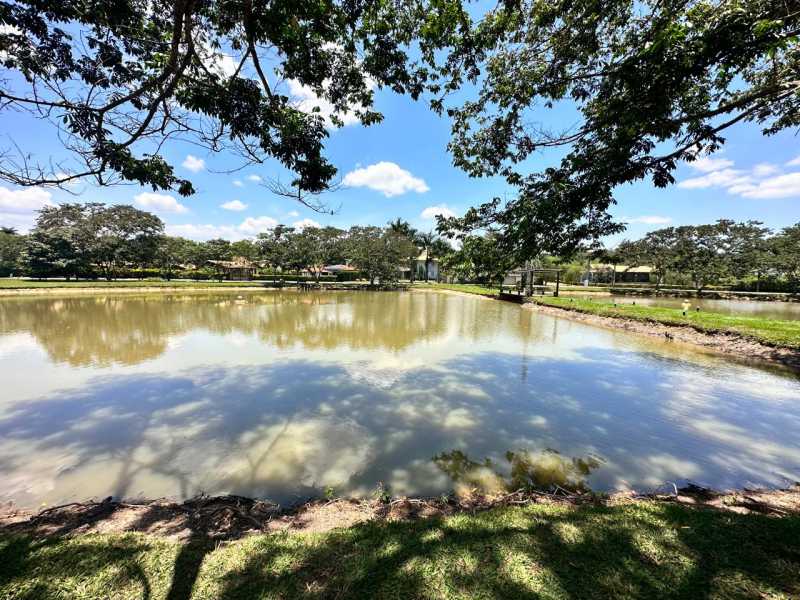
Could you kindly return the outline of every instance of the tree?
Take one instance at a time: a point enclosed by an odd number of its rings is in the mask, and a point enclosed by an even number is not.
[[[430,265],[434,259],[443,256],[448,253],[450,249],[450,245],[439,237],[433,232],[418,232],[415,238],[415,242],[422,248],[425,255],[425,269],[424,278],[427,283],[429,278]]]
[[[315,227],[306,227],[302,231],[292,234],[290,246],[294,264],[299,268],[304,268],[313,273],[318,282],[323,266],[343,261],[342,237],[343,231],[334,227],[319,228]]]
[[[154,259],[156,264],[161,270],[163,277],[168,280],[172,279],[176,270],[182,265],[193,264],[197,253],[197,243],[180,237],[162,236],[158,242],[157,248]]]
[[[372,286],[378,281],[382,284],[386,284],[397,281],[406,251],[403,245],[409,243],[406,238],[373,226],[354,226],[347,232],[346,241],[346,253],[352,264],[366,275]]]
[[[0,276],[5,277],[9,276],[17,272],[20,266],[20,261],[25,244],[25,237],[17,234],[15,229],[11,228],[3,228],[0,231]]]
[[[277,224],[273,229],[260,233],[257,238],[256,243],[259,248],[260,255],[270,266],[275,271],[285,272],[290,265],[291,239],[294,233],[294,228],[281,224]]]
[[[692,226],[683,226],[675,228],[675,238],[673,259],[670,265],[675,269],[690,276],[694,287],[698,293],[709,284],[718,282],[723,275],[727,273],[728,263],[725,251],[725,234],[727,226],[727,222],[719,222],[715,224]]]
[[[472,235],[464,237],[460,250],[449,252],[445,257],[445,267],[461,281],[474,281],[491,286],[495,284],[501,285],[506,275],[514,266],[512,258],[504,252],[494,232],[490,231],[483,235]]]
[[[648,265],[652,267],[656,280],[657,289],[663,284],[670,267],[674,266],[675,258],[676,231],[673,226],[649,232],[642,240],[621,245],[618,251],[630,265],[635,266]]]
[[[507,202],[497,198],[467,212],[463,218],[439,219],[439,231],[459,236],[491,226],[499,230],[498,242],[520,262],[544,251],[558,253],[623,228],[609,214],[617,186],[648,178],[659,188],[671,184],[678,162],[702,159],[721,148],[727,128],[741,122],[757,122],[766,136],[800,124],[800,95],[796,75],[800,59],[796,46],[800,17],[796,4],[761,0],[602,2],[522,0],[498,3],[444,59],[446,83],[436,107],[453,117],[451,149],[455,164],[474,176],[502,175],[518,192]],[[543,111],[564,109],[564,103],[575,104],[581,116],[573,128],[553,132]],[[445,106],[445,96],[464,79],[474,83],[478,91],[460,105]],[[560,161],[539,172],[528,173],[529,158],[538,151],[559,151]]]
[[[797,290],[800,279],[800,223],[782,229],[780,233],[772,237],[769,241],[770,248],[774,255],[776,269],[794,284],[795,290]]]
[[[101,208],[89,214],[87,226],[93,238],[89,245],[90,261],[93,267],[99,267],[103,275],[109,280],[113,279],[122,265],[132,265],[144,267],[152,263],[157,251],[159,240],[164,228],[163,222],[156,216],[128,205],[116,205]]]
[[[163,231],[163,222],[156,216],[128,205],[117,205],[107,206],[101,203],[66,203],[58,206],[46,207],[39,211],[35,227],[27,239],[24,259],[31,270],[39,276],[55,275],[74,276],[94,276],[97,271],[108,279],[112,279],[122,264],[143,266],[151,262],[155,254],[159,237]]]
[[[187,139],[214,152],[229,148],[247,164],[260,164],[272,157],[296,174],[290,186],[296,198],[318,209],[322,207],[305,196],[325,191],[337,170],[323,155],[329,125],[342,125],[343,114],[355,115],[364,125],[374,124],[383,117],[372,108],[374,86],[386,86],[418,98],[430,74],[423,64],[409,61],[409,44],[424,61],[431,62],[436,49],[450,42],[454,24],[469,20],[457,1],[437,2],[427,11],[422,2],[392,3],[361,0],[344,2],[240,0],[117,0],[113,2],[89,2],[83,0],[0,1],[0,17],[4,26],[0,38],[4,67],[15,74],[0,85],[0,106],[7,111],[22,111],[51,124],[64,142],[64,157],[53,165],[29,162],[30,151],[9,149],[0,155],[0,178],[18,185],[65,184],[89,177],[102,186],[122,180],[191,195],[193,183],[179,176],[158,150],[172,138]],[[333,107],[333,115],[324,118],[318,107],[302,109],[279,83],[289,80],[291,88],[301,88]]]
[[[728,245],[726,249],[729,263],[728,270],[736,278],[743,279],[752,275],[756,275],[756,291],[759,291],[761,278],[773,268],[773,258],[768,242],[769,228],[762,227],[763,223],[753,220],[742,223],[729,223],[727,227]]]
[[[413,284],[416,274],[416,261],[419,255],[419,249],[416,244],[416,242],[419,232],[406,221],[399,218],[387,223],[387,231],[397,236],[401,237],[406,241],[402,242],[405,253],[404,257],[408,264],[409,278]]]
[[[251,261],[257,260],[259,253],[259,248],[257,244],[251,240],[247,239],[232,242],[230,245],[230,252],[233,257],[241,257]]]

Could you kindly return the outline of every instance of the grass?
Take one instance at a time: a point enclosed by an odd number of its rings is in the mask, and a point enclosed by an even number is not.
[[[448,290],[455,291],[477,295],[492,297],[498,296],[499,292],[499,288],[490,288],[485,286],[474,284],[455,284],[433,283],[423,283],[415,283],[414,287],[418,288],[429,289]]]
[[[261,281],[200,281],[178,280],[167,281],[160,279],[128,280],[116,280],[112,281],[98,280],[67,281],[61,280],[36,280],[9,278],[0,278],[0,289],[26,289],[49,288],[127,288],[150,287],[176,287],[199,288],[228,287],[264,287],[265,282]]]
[[[690,326],[699,331],[710,333],[732,333],[773,346],[800,349],[800,321],[778,320],[747,316],[736,316],[704,311],[689,311],[685,317],[680,309],[628,304],[615,304],[610,300],[570,297],[535,296],[534,300],[539,304],[606,317],[624,318],[638,321],[680,326]],[[497,290],[475,285],[440,284],[433,287],[489,296],[497,296]]]
[[[669,503],[638,502],[614,506],[529,505],[416,521],[372,522],[323,534],[312,533],[259,535],[219,545],[201,539],[186,544],[137,534],[98,534],[46,539],[0,535],[0,597],[8,600],[40,598],[105,599],[166,599],[349,598],[382,599],[427,598],[599,599],[664,598],[800,598],[800,517],[779,518],[696,509]]]
[[[800,321],[778,320],[757,317],[728,315],[705,311],[689,311],[685,317],[680,309],[626,304],[617,304],[607,301],[582,298],[556,297],[536,297],[537,303],[600,316],[619,317],[640,321],[682,326],[690,326],[699,331],[711,333],[725,332],[732,333],[774,346],[800,349]]]

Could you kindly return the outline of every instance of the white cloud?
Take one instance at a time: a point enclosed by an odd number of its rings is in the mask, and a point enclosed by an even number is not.
[[[772,199],[777,198],[800,197],[800,172],[796,172],[765,179],[749,186],[738,189],[735,192],[731,189],[728,190],[733,193],[738,193],[744,197],[758,199]]]
[[[296,221],[292,223],[292,227],[300,230],[311,227],[312,228],[320,228],[321,226],[319,223],[309,218],[304,218],[304,219]]]
[[[797,156],[797,157],[791,160],[786,163],[786,166],[800,166],[800,156]]]
[[[723,188],[730,194],[753,199],[766,199],[800,197],[800,172],[781,174],[781,168],[774,164],[763,162],[755,165],[748,170],[725,168],[709,172],[704,175],[684,180],[678,183],[679,188],[689,189]],[[800,156],[786,163],[787,166],[800,166]]]
[[[699,156],[693,162],[687,163],[694,169],[706,173],[723,169],[733,166],[734,162],[731,160],[723,158],[713,158],[706,156]]]
[[[743,171],[735,169],[730,169],[726,168],[719,171],[715,171],[699,177],[687,179],[678,183],[678,187],[686,189],[703,189],[711,187],[729,187],[735,185],[749,184],[753,179]]]
[[[221,204],[220,207],[226,210],[233,211],[243,211],[247,209],[248,205],[244,203],[237,199]]]
[[[266,216],[248,217],[238,225],[189,224],[167,225],[166,230],[169,235],[180,236],[200,241],[218,238],[222,238],[234,241],[254,236],[278,224],[276,219]]]
[[[780,168],[773,164],[769,163],[759,163],[753,167],[753,175],[757,177],[765,177],[769,176],[774,175],[780,172]]]
[[[437,215],[441,215],[445,217],[454,217],[455,213],[449,208],[445,205],[435,205],[424,208],[420,215],[420,218],[428,220],[433,220]]]
[[[343,126],[358,124],[359,120],[355,111],[364,110],[363,105],[356,103],[348,105],[348,110],[344,112],[337,112],[333,104],[327,100],[318,96],[312,88],[294,79],[288,79],[287,83],[289,88],[289,96],[293,99],[295,108],[303,112],[311,114],[316,112],[323,118],[328,128],[334,127],[331,116],[336,115],[342,122]],[[369,89],[374,89],[375,82],[368,78],[366,82]],[[328,82],[323,82],[323,87],[327,88]]]
[[[268,229],[275,227],[279,223],[276,219],[266,216],[259,217],[248,217],[236,228],[242,233],[251,235],[255,235]]]
[[[250,181],[258,183],[262,181],[262,179],[259,175],[255,174],[247,175],[247,179]]]
[[[205,169],[205,163],[203,159],[194,156],[190,154],[186,156],[186,157],[182,164],[182,166],[192,172],[197,173]]]
[[[222,237],[226,239],[233,240],[241,239],[245,236],[238,232],[234,226],[222,226],[207,224],[193,224],[169,225],[165,227],[167,235],[178,236],[200,241],[203,241]]]
[[[145,192],[134,196],[134,202],[139,207],[158,212],[167,212],[180,214],[188,212],[188,208],[177,201],[176,199],[169,195],[149,192]]]
[[[429,191],[429,188],[423,179],[415,177],[408,171],[403,169],[393,162],[382,161],[364,168],[359,168],[346,174],[343,181],[344,186],[355,187],[367,187],[381,192],[387,197],[397,196],[412,191],[423,193]]]
[[[55,204],[51,201],[52,195],[48,190],[38,187],[34,187],[17,190],[12,190],[4,187],[0,187],[0,212],[5,213],[21,214],[32,213],[46,206],[52,206]]]
[[[236,187],[243,187],[244,185],[242,181],[237,179],[233,181],[233,185]]]
[[[299,212],[295,210],[294,210],[287,212],[287,216],[292,217],[297,217],[299,216]]]
[[[637,217],[623,217],[622,220],[630,224],[643,224],[652,225],[667,224],[672,222],[672,218],[664,216],[654,215],[644,215]]]
[[[236,72],[237,64],[233,57],[213,47],[207,41],[203,41],[199,44],[195,44],[195,49],[206,68],[225,78],[231,77]]]

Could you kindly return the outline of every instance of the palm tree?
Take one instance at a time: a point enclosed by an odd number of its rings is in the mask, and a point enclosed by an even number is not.
[[[408,256],[409,264],[410,281],[413,283],[415,278],[415,272],[416,260],[418,252],[416,247],[418,231],[411,227],[410,223],[399,218],[387,223],[387,227],[390,232],[396,235],[406,237],[412,244],[413,248],[409,249],[413,252]]]
[[[17,235],[18,233],[17,229],[13,227],[9,227],[4,226],[0,227],[0,233],[2,233],[10,235]]]
[[[437,239],[436,235],[432,232],[428,232],[426,233],[422,232],[417,234],[416,241],[423,249],[425,253],[425,281],[429,282],[429,267],[431,260],[431,256],[432,248]]]

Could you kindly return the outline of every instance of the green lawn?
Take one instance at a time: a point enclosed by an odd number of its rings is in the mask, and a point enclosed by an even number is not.
[[[128,280],[117,280],[113,281],[97,280],[66,281],[60,280],[45,280],[41,281],[35,280],[8,278],[0,278],[0,289],[26,289],[49,288],[106,288],[149,287],[183,287],[198,288],[221,287],[264,287],[265,282],[261,281],[198,281],[178,280],[168,281],[160,279]]]
[[[729,513],[654,502],[639,502],[609,507],[599,506],[535,505],[494,509],[486,512],[406,522],[372,522],[323,534],[286,534],[258,535],[225,544],[200,541],[184,544],[138,534],[80,535],[68,538],[41,540],[0,535],[0,596],[6,600],[42,598],[97,599],[149,599],[362,598],[366,599],[447,598],[571,599],[684,598],[689,599],[800,598],[800,516],[779,518]]]
[[[538,303],[574,311],[610,317],[621,317],[635,320],[673,325],[687,325],[704,332],[730,332],[774,346],[800,349],[800,321],[776,320],[758,317],[725,315],[706,311],[690,312],[684,317],[680,309],[627,304],[613,304],[610,300],[572,297],[535,296],[534,300]],[[475,285],[440,284],[432,287],[482,295],[497,296],[497,290]]]
[[[558,297],[535,297],[537,303],[586,313],[612,317],[621,317],[648,322],[654,322],[672,325],[688,325],[698,330],[708,332],[729,332],[744,336],[770,345],[800,349],[800,321],[776,320],[757,317],[727,315],[705,311],[689,311],[684,318],[681,309],[625,304],[614,305],[611,301],[580,298]]]

